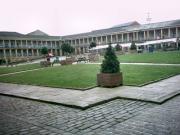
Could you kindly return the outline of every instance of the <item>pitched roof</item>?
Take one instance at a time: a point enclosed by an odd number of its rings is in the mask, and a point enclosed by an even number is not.
[[[26,34],[28,35],[35,36],[47,36],[49,35],[39,30],[35,30],[37,31],[34,31],[30,33]]]
[[[4,31],[0,31],[0,36],[6,37],[11,36],[15,37],[16,36],[23,36],[23,34],[16,32],[12,32]]]
[[[168,21],[155,23],[147,24],[143,24],[141,25],[137,22],[136,21],[124,24],[118,25],[115,26],[110,28],[97,30],[89,32],[78,34],[71,35],[65,36],[62,37],[62,38],[67,40],[69,39],[73,39],[87,37],[93,37],[101,35],[105,35],[114,33],[123,32],[139,31],[141,30],[156,29],[166,27],[176,26],[180,26],[180,20],[171,20],[173,21]]]
[[[5,37],[8,38],[24,38],[39,39],[44,39],[57,40],[61,40],[61,37],[59,36],[50,36],[43,32],[39,30],[37,30],[35,31],[25,35],[17,32],[12,32],[4,31],[0,31],[0,37],[5,38]]]
[[[141,24],[136,21],[132,21],[132,22],[125,23],[116,25],[111,28],[122,27],[136,26]]]

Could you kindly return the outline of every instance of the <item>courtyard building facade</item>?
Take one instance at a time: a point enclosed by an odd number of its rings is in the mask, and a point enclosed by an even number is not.
[[[74,54],[83,54],[89,52],[89,46],[91,42],[96,42],[97,46],[103,46],[109,44],[109,43],[121,45],[124,51],[128,51],[131,43],[134,42],[136,43],[137,47],[146,50],[153,48],[157,50],[165,48],[168,49],[168,48],[179,49],[180,47],[179,36],[180,38],[180,20],[175,20],[171,21],[162,22],[146,24],[141,24],[136,21],[118,25],[107,29],[95,30],[90,32],[78,34],[63,36],[50,36],[43,32],[39,30],[30,33],[25,35],[15,32],[0,32],[0,58],[11,57],[41,57],[40,50],[43,47],[47,47],[49,51],[56,55],[61,56],[62,54],[61,46],[64,42],[69,44],[73,46],[75,50]]]
[[[41,56],[41,55],[40,51],[42,47],[47,47],[49,51],[56,55],[61,55],[60,47],[61,41],[61,37],[57,36],[50,36],[38,30],[36,31],[35,31],[26,35],[21,34],[16,32],[0,32],[0,55],[1,59],[3,57],[37,57],[37,58]]]
[[[76,53],[83,53],[88,51],[88,47],[91,42],[96,42],[97,46],[103,46],[109,44],[107,43],[117,44],[121,45],[124,51],[128,51],[129,48],[132,42],[135,42],[138,47],[147,50],[151,47],[152,47],[157,50],[159,49],[168,48],[172,48],[177,49],[180,47],[179,43],[180,31],[180,20],[172,20],[174,21],[158,22],[159,23],[144,24],[142,25],[137,22],[136,21],[123,24],[117,25],[113,27],[106,29],[97,30],[85,33],[73,35],[66,36],[62,37],[64,42],[66,42],[76,47]],[[149,42],[151,41],[156,41],[154,42]],[[98,47],[101,48],[103,47]]]

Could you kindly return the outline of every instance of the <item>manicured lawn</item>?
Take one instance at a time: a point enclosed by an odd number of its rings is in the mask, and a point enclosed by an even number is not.
[[[46,86],[54,87],[69,88],[86,88],[96,86],[96,75],[99,71],[100,67],[100,65],[78,64],[76,65],[64,66],[52,67],[41,70],[22,73],[7,76],[1,77],[0,78],[0,82],[7,82],[24,84],[28,84]],[[123,73],[124,83],[124,85],[141,85],[152,81],[161,79],[173,75],[180,74],[180,67],[164,66],[157,66],[135,65],[121,65],[121,69]]]
[[[119,55],[118,58],[120,62],[138,63],[163,63],[176,64],[180,64],[180,51],[171,51],[167,52],[161,52],[147,53],[133,54]]]
[[[37,64],[31,64],[25,65],[21,65],[14,67],[9,67],[11,66],[7,67],[0,67],[0,74],[4,74],[16,72],[28,70],[33,69],[40,68],[40,64],[39,63]]]

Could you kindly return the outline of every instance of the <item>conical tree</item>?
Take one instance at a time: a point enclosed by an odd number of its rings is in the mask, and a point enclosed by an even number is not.
[[[120,71],[120,67],[119,63],[120,64],[115,53],[113,48],[112,47],[110,43],[106,51],[103,62],[101,66],[101,73],[119,73]]]

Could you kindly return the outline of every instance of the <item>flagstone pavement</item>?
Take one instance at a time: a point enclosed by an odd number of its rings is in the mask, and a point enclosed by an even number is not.
[[[75,107],[83,109],[86,109],[93,106],[113,100],[118,98],[129,99],[145,101],[157,103],[162,103],[172,97],[178,94],[180,94],[180,75],[176,75],[176,76],[154,83],[141,87],[124,86],[113,88],[102,88],[98,87],[84,91],[67,89],[56,88],[44,87],[36,86],[24,85],[14,84],[4,83],[0,83],[0,94],[4,95],[8,95],[30,99],[46,102]]]
[[[141,87],[132,87],[126,86],[110,89],[97,87],[89,90],[83,91],[64,89],[52,88],[35,86],[21,85],[16,84],[0,83],[0,135],[38,135],[36,134],[45,135],[179,135],[180,131],[180,94],[179,96],[180,88],[180,75],[178,75],[158,82]],[[47,103],[47,102],[56,103],[56,105]]]

